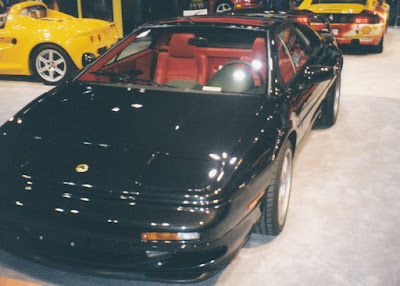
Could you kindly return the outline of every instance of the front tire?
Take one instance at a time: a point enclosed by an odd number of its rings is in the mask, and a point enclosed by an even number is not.
[[[47,84],[55,85],[65,81],[67,79],[72,75],[75,69],[75,66],[67,53],[62,49],[54,45],[48,44],[40,47],[33,52],[31,60],[31,66],[36,77],[40,80]]]
[[[276,160],[272,171],[273,175],[272,181],[266,192],[261,208],[262,215],[259,221],[255,226],[254,231],[256,233],[267,235],[278,235],[282,230],[284,226],[288,212],[291,187],[292,170],[293,162],[293,150],[291,142],[287,140],[282,147],[280,152]]]
[[[223,0],[225,1],[218,1],[216,4],[215,9],[215,13],[223,13],[232,11],[234,8],[232,2]]]

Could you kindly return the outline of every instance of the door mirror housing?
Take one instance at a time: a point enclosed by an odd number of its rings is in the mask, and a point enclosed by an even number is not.
[[[335,38],[333,34],[329,31],[321,31],[319,32],[321,36],[325,39],[328,44],[333,44],[335,42]]]
[[[334,67],[319,65],[313,65],[311,66],[307,66],[304,72],[304,74],[305,78],[308,83],[316,83],[331,79],[334,77],[335,73],[335,69]]]

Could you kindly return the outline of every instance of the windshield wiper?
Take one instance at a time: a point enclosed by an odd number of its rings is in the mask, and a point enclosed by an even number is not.
[[[126,82],[128,82],[132,80],[144,82],[156,85],[160,87],[166,86],[152,80],[140,78],[138,76],[142,74],[143,72],[139,70],[133,70],[126,73],[124,73],[105,71],[100,70],[98,71],[94,71],[90,72],[90,74],[101,75],[113,77],[119,81]]]

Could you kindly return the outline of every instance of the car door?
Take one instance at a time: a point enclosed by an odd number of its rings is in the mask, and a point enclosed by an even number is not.
[[[18,60],[21,56],[21,46],[17,39],[17,35],[13,34],[11,29],[9,29],[10,25],[6,21],[6,25],[2,28],[0,28],[0,74],[14,74],[20,67],[19,60]]]
[[[302,138],[305,133],[311,128],[316,118],[318,109],[323,99],[323,95],[330,81],[315,82],[311,83],[306,81],[305,72],[308,66],[318,63],[317,59],[313,56],[311,48],[311,43],[301,31],[290,25],[285,25],[282,29],[278,30],[275,38],[277,45],[278,52],[279,72],[282,85],[290,98],[290,108],[294,115],[296,127],[298,131],[298,139]]]
[[[5,24],[0,27],[0,74],[29,74],[28,63],[27,58],[30,50],[30,46],[32,37],[32,33],[28,33],[30,28],[34,31],[34,19],[28,15],[23,15],[21,11],[21,15],[6,15]],[[28,9],[29,7],[23,10],[23,11]]]
[[[6,51],[13,48],[15,40],[14,41],[12,37],[9,37],[9,35],[8,31],[5,27],[7,16],[8,15],[4,14],[0,16],[0,72],[1,72],[5,69],[8,64],[8,60],[4,56],[4,51]]]

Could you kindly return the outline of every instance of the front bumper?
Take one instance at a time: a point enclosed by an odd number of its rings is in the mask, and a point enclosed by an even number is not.
[[[0,242],[1,248],[22,257],[47,265],[69,271],[92,275],[128,279],[147,280],[173,282],[195,282],[203,280],[215,274],[229,263],[247,240],[254,223],[260,215],[258,207],[222,237],[207,241],[200,240],[191,242],[186,241],[170,242],[152,242],[127,239],[127,235],[104,233],[94,233],[89,230],[86,231],[64,224],[62,228],[54,228],[54,224],[27,218],[22,219],[14,217],[10,220],[5,221],[4,213],[0,222]],[[51,229],[48,225],[52,225]]]

